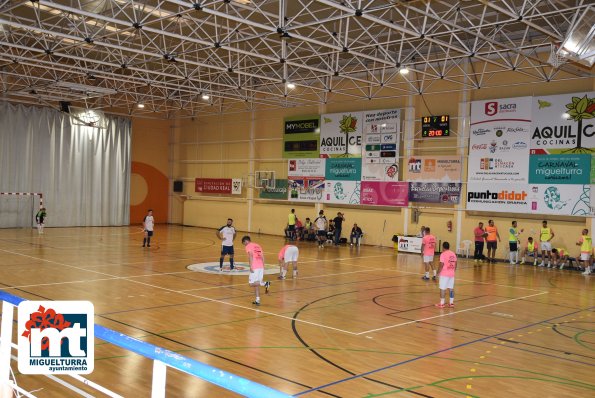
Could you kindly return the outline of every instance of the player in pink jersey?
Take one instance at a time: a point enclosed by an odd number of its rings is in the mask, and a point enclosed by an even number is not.
[[[298,269],[297,262],[299,254],[299,250],[297,246],[293,245],[284,245],[278,255],[279,264],[280,270],[280,274],[278,279],[285,279],[289,263],[292,263],[293,271],[293,277],[296,278],[298,273]]]
[[[444,242],[442,245],[443,250],[440,256],[439,275],[440,303],[435,306],[441,308],[445,308],[445,297],[446,289],[450,289],[449,307],[454,307],[454,289],[455,273],[457,265],[457,257],[455,253],[450,250],[450,246],[448,242]]]
[[[436,278],[436,270],[434,269],[433,262],[436,244],[436,238],[430,232],[430,228],[426,226],[425,230],[425,234],[422,239],[422,244],[421,249],[422,259],[425,269],[425,275],[421,278],[424,280],[430,280],[429,274],[430,268],[433,272],[433,276],[432,279],[435,280]]]
[[[244,236],[242,239],[242,243],[245,247],[246,253],[248,254],[248,258],[250,269],[249,282],[249,286],[254,287],[256,299],[251,304],[260,305],[260,286],[265,286],[265,293],[269,293],[269,288],[271,284],[269,281],[263,283],[264,269],[264,254],[260,245],[252,242],[249,236]]]

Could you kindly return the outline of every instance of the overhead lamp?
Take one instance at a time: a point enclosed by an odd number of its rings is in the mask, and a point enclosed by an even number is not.
[[[137,107],[141,109],[145,108],[145,105],[143,103],[139,103],[138,102]]]
[[[286,87],[289,89],[293,89],[297,87],[296,86],[294,83],[287,82],[289,83],[286,83]]]
[[[399,73],[402,75],[407,75],[409,73],[409,69],[406,67],[402,67],[399,69]]]
[[[201,98],[204,100],[209,100],[210,96],[207,94],[203,94]]]
[[[564,58],[569,58],[590,67],[595,63],[595,8],[591,7],[577,15],[569,28],[565,37],[557,53]]]

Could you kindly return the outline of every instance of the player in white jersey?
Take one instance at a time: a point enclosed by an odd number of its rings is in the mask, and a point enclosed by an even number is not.
[[[150,247],[150,242],[152,235],[153,237],[154,223],[153,213],[152,209],[149,209],[148,212],[143,221],[144,236],[143,243],[143,247]]]
[[[314,222],[315,228],[317,232],[318,243],[320,248],[324,247],[324,243],[327,239],[327,235],[328,221],[324,214],[324,210],[320,210],[319,215]]]
[[[220,257],[220,271],[224,270],[223,269],[223,263],[225,255],[229,255],[230,267],[230,271],[234,270],[234,249],[233,242],[235,238],[236,234],[236,229],[232,226],[233,222],[232,218],[228,218],[227,224],[219,229],[216,234],[218,238],[222,240],[222,245]]]

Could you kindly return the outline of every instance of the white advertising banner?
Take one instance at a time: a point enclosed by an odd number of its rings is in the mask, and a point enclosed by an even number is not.
[[[517,98],[477,101],[472,101],[469,149],[468,176],[468,182],[477,182],[488,181],[527,183],[528,179],[530,137],[531,123],[531,103],[532,97],[521,97]]]
[[[533,97],[532,111],[534,121],[532,127],[530,147],[532,154],[549,154],[588,153],[595,148],[595,91],[578,93],[549,96],[539,96]]]
[[[528,198],[530,203],[530,208],[528,213],[535,214],[570,215],[579,216],[588,216],[590,213],[590,185],[574,185],[566,184],[560,185],[541,184],[537,185],[530,185],[530,193]]]
[[[331,203],[351,204],[358,205],[360,204],[360,198],[361,182],[359,181],[325,180],[325,188],[322,202]]]
[[[362,160],[362,181],[398,181],[399,161],[398,163],[399,151],[400,115],[400,109],[388,109],[384,110],[367,111],[363,113],[364,120],[363,127]]]
[[[527,213],[530,207],[529,200],[530,191],[528,184],[507,184],[473,183],[469,182],[467,185],[467,210],[498,212],[523,213]]]
[[[461,182],[462,160],[460,156],[412,156],[405,160],[404,171],[404,180],[411,182]]]
[[[288,177],[294,177],[292,176],[303,177],[320,177],[324,178],[325,174],[325,159],[315,158],[307,158],[303,159],[290,159],[288,162]]]
[[[320,139],[320,158],[337,157],[361,157],[362,143],[362,124],[363,112],[342,112],[344,113],[327,114],[323,114],[321,118]]]

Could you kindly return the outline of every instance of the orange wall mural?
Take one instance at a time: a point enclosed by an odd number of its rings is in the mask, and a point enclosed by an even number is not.
[[[154,217],[156,223],[162,223],[167,222],[168,216],[168,192],[169,182],[168,177],[152,166],[144,163],[132,161],[131,168],[132,179],[136,180],[139,186],[138,180],[144,180],[146,188],[144,198],[131,204],[130,211],[130,223],[135,224],[142,223],[148,209],[153,209]]]

